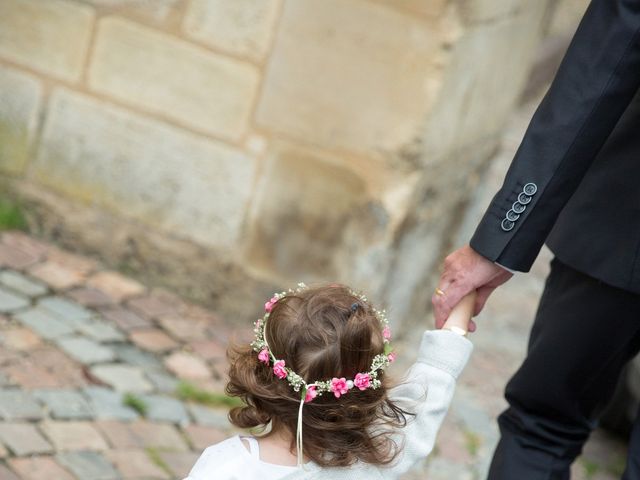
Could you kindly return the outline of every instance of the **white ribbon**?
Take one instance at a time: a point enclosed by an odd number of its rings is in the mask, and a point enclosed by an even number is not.
[[[297,459],[297,463],[298,467],[304,468],[303,461],[303,446],[302,429],[303,425],[302,418],[302,413],[304,404],[305,396],[302,396],[300,402],[298,414],[297,424],[296,439]]]

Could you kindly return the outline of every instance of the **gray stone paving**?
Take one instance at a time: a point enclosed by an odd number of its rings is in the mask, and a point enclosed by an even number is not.
[[[43,295],[47,293],[48,289],[44,284],[33,280],[17,272],[9,270],[0,272],[0,283],[6,287],[20,294],[30,297],[35,297]]]
[[[71,357],[83,364],[91,364],[108,362],[115,359],[115,354],[112,349],[99,344],[88,338],[80,336],[69,336],[55,339],[58,346]]]
[[[108,385],[118,392],[148,392],[152,390],[152,384],[147,380],[143,371],[140,367],[133,366],[125,364],[105,364],[95,366],[91,368],[91,374],[104,383]]]
[[[35,390],[32,395],[45,406],[52,418],[59,419],[92,419],[94,416],[94,412],[86,398],[80,392],[72,390]]]
[[[104,387],[91,386],[83,389],[83,393],[87,398],[96,419],[104,420],[105,419],[129,421],[139,418],[139,414],[131,408],[123,404],[123,394]]]
[[[27,307],[30,303],[29,299],[23,296],[0,287],[0,312],[4,313],[13,312]]]
[[[5,389],[0,391],[0,418],[11,421],[18,420],[40,420],[43,416],[42,407],[29,393],[15,389]]]
[[[119,480],[120,476],[113,466],[102,454],[88,451],[77,451],[75,452],[66,452],[58,454],[56,457],[59,463],[68,469],[79,478],[85,480]]]

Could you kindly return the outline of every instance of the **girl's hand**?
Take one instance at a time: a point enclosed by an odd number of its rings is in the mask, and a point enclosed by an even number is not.
[[[462,298],[452,309],[442,328],[451,330],[457,333],[466,334],[470,329],[470,324],[474,311],[477,295],[475,290],[474,290]],[[475,330],[474,327],[471,331]]]

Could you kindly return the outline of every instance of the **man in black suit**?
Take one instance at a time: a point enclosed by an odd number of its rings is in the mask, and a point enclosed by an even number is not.
[[[449,254],[433,301],[438,327],[443,323],[452,308],[467,292],[477,289],[477,314],[492,291],[511,277],[513,271],[528,272],[545,240],[555,255],[531,333],[527,358],[505,389],[509,407],[498,419],[502,437],[495,452],[489,475],[490,480],[568,480],[571,462],[577,457],[613,391],[622,368],[640,349],[640,0],[592,0],[550,88],[531,121],[502,186],[493,199],[468,246]],[[637,419],[624,479],[640,479],[640,423]]]

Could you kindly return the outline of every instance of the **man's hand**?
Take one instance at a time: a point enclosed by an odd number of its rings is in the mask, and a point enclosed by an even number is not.
[[[432,298],[437,328],[442,328],[452,309],[462,298],[473,290],[477,290],[474,312],[474,316],[480,313],[492,291],[510,279],[513,274],[490,261],[476,252],[468,245],[455,251],[445,258],[443,271],[437,290],[443,294],[434,294]],[[471,321],[470,331],[475,331],[475,324]]]

